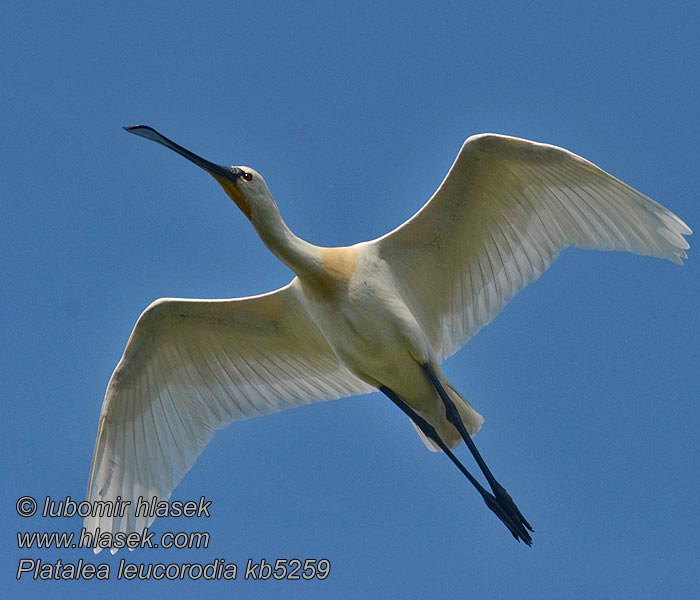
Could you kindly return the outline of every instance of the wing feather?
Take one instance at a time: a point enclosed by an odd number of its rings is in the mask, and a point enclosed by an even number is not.
[[[153,496],[166,500],[218,429],[233,421],[278,411],[305,403],[367,392],[373,390],[342,366],[302,305],[296,280],[289,285],[267,295],[233,300],[197,300],[165,299],[155,302],[140,317],[111,379],[104,399],[87,493],[88,501],[115,501],[118,496],[132,504],[124,516],[106,515],[85,517],[87,531],[132,532],[147,527],[154,519],[134,514],[139,495],[148,502]]]
[[[397,229],[373,242],[378,255],[389,264],[408,304],[429,336],[438,355],[443,358],[452,354],[494,317],[515,294],[540,276],[566,247],[573,245],[602,250],[623,250],[667,259],[680,264],[689,246],[684,237],[692,232],[685,223],[665,208],[579,156],[557,147],[494,134],[483,134],[467,139],[444,181],[433,196],[416,215]]]

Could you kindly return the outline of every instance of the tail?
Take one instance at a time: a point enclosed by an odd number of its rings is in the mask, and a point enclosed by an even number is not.
[[[473,437],[480,429],[484,422],[482,415],[475,411],[472,407],[450,383],[443,379],[442,384],[455,405],[464,424],[469,434]],[[445,419],[440,424],[434,425],[439,436],[449,448],[453,448],[459,445],[463,440],[455,428]],[[432,451],[440,451],[439,447],[422,433],[418,427],[413,424],[420,437],[428,449]]]

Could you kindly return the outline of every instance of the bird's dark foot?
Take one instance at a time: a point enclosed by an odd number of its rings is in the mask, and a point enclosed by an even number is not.
[[[526,527],[529,531],[534,532],[534,530],[527,520],[524,517],[511,497],[503,487],[498,484],[496,484],[493,491],[498,502],[512,518]]]
[[[506,526],[516,540],[522,541],[529,546],[532,546],[532,538],[526,530],[522,521],[515,520],[511,513],[505,510],[504,508],[492,494],[485,492],[483,498],[487,506]],[[526,521],[525,524],[530,528]]]
[[[491,510],[501,521],[505,525],[516,540],[525,542],[528,546],[532,546],[532,539],[529,534],[522,525],[515,522],[506,512],[493,495],[486,492],[483,497],[486,504]]]
[[[527,530],[534,533],[534,530],[530,524],[524,517],[511,497],[505,489],[497,482],[492,488],[494,492],[494,499],[501,511],[507,518],[507,523],[504,521],[514,535],[517,532],[516,538],[522,539],[528,545],[532,545],[532,540]],[[492,508],[487,500],[487,505],[503,520],[499,513]]]

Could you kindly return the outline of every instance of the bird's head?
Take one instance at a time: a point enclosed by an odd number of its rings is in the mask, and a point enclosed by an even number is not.
[[[126,131],[156,142],[180,154],[213,176],[229,196],[246,216],[250,221],[255,207],[269,201],[274,201],[264,180],[254,169],[243,166],[224,166],[213,163],[199,156],[170,140],[151,127],[142,125],[124,126]]]

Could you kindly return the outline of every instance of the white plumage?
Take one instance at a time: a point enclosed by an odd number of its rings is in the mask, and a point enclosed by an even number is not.
[[[110,381],[103,404],[87,494],[89,500],[132,500],[132,508],[122,517],[87,517],[84,524],[89,531],[132,532],[148,526],[153,519],[134,516],[137,497],[167,499],[216,431],[227,423],[308,403],[382,389],[396,394],[416,415],[431,424],[447,448],[457,446],[464,438],[445,414],[445,404],[425,369],[432,368],[471,435],[484,421],[452,387],[439,369],[440,361],[454,353],[497,314],[510,298],[541,275],[566,246],[633,252],[683,262],[690,228],[671,212],[589,162],[561,148],[500,135],[486,134],[469,137],[439,189],[415,216],[384,237],[345,248],[319,248],[299,239],[287,228],[262,177],[249,167],[219,167],[189,152],[145,125],[127,129],[175,150],[213,175],[253,224],[265,244],[298,275],[289,285],[265,295],[231,300],[162,299],[152,303],[140,317]],[[431,450],[440,448],[417,424],[420,435]],[[506,523],[515,537],[529,542],[529,535]]]

